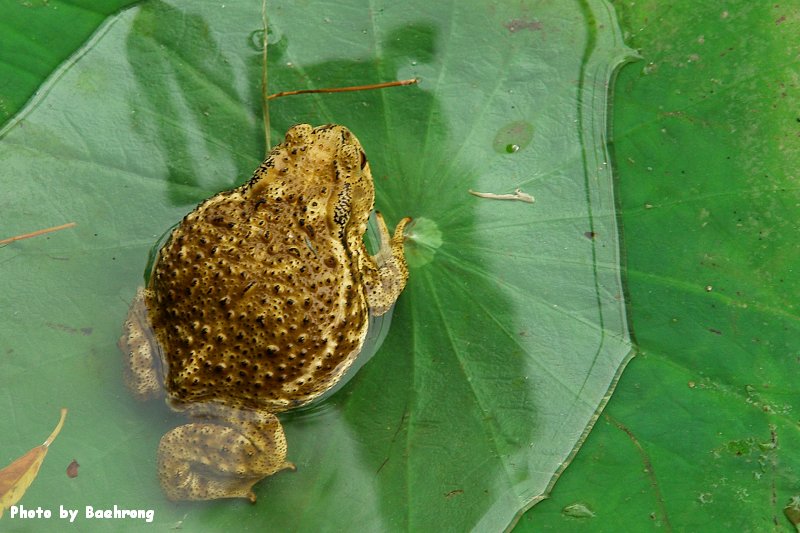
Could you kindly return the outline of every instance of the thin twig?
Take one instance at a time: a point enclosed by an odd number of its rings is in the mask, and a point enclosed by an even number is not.
[[[418,78],[366,85],[334,88],[309,89],[301,90],[285,91],[273,94],[268,96],[266,100],[270,100],[281,97],[295,95],[317,93],[333,93],[359,91],[364,90],[379,89],[391,87],[404,86],[415,84],[419,82]]]
[[[469,193],[475,196],[483,198],[499,200],[515,200],[533,204],[535,200],[533,196],[516,188],[513,194],[501,194],[478,192],[472,190],[468,190]]]
[[[17,241],[39,236],[45,234],[65,229],[76,226],[76,222],[72,222],[57,226],[39,230],[33,232],[12,237],[0,240],[0,246],[8,244]]]
[[[266,148],[266,152],[268,155],[271,149],[270,134],[270,124],[269,109],[267,91],[268,84],[267,69],[268,33],[268,24],[266,8],[266,0],[262,0],[262,26],[263,30],[262,43],[262,88],[261,86],[263,116]]]

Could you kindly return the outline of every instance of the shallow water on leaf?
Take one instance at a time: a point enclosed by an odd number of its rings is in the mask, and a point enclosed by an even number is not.
[[[4,276],[13,288],[0,297],[11,313],[1,330],[7,347],[2,370],[7,382],[0,399],[9,419],[0,422],[0,433],[17,443],[36,431],[25,422],[64,404],[71,417],[26,498],[33,505],[155,508],[157,524],[197,529],[256,527],[266,520],[277,529],[423,530],[449,523],[454,530],[499,530],[540,497],[579,445],[629,355],[610,170],[605,149],[606,92],[614,69],[627,55],[608,4],[597,0],[574,4],[531,1],[506,5],[419,3],[393,5],[269,3],[271,91],[351,85],[419,76],[420,85],[367,93],[284,98],[271,102],[273,142],[293,123],[343,123],[356,133],[369,156],[377,191],[376,205],[391,224],[407,214],[420,221],[407,246],[412,261],[409,285],[394,310],[391,330],[373,359],[344,388],[312,411],[284,417],[295,473],[282,473],[257,485],[257,506],[239,502],[175,504],[164,501],[155,476],[155,450],[160,436],[177,422],[159,402],[137,405],[122,387],[120,354],[114,346],[152,244],[200,200],[245,181],[264,155],[260,110],[261,54],[250,45],[261,23],[259,5],[151,2],[122,13],[104,26],[92,42],[44,86],[39,98],[1,133],[2,199],[9,206],[4,231],[11,235],[72,220],[75,229],[3,247]],[[468,190],[506,195],[518,188],[536,197],[535,204],[473,197]],[[79,477],[67,480],[62,471],[74,457],[82,465]],[[91,529],[115,529],[121,522],[92,521]],[[130,520],[123,527],[142,530],[148,525]]]

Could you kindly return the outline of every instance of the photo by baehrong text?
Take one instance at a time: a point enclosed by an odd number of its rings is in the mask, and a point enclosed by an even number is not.
[[[84,507],[84,512],[80,517],[86,519],[142,519],[148,523],[153,522],[155,513],[154,509],[127,509],[121,508],[116,505],[109,509],[97,509],[92,506],[88,505]],[[72,509],[60,504],[57,514],[54,514],[52,510],[40,507],[28,509],[21,505],[13,505],[9,508],[10,514],[10,519],[56,519],[67,520],[73,523],[79,516],[79,509]]]

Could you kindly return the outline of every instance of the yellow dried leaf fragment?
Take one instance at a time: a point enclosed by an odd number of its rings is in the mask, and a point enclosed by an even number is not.
[[[35,447],[0,471],[0,519],[4,511],[17,503],[34,480],[45,457],[49,446],[61,430],[68,410],[62,407],[60,420],[54,430],[42,445]]]

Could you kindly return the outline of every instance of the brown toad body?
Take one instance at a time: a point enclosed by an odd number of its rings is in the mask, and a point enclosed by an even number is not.
[[[343,126],[327,125],[314,128],[306,124],[294,126],[246,184],[208,199],[187,215],[158,254],[147,289],[140,289],[128,315],[120,345],[127,357],[126,382],[137,398],[150,398],[165,389],[169,406],[190,415],[195,421],[172,430],[161,439],[158,452],[159,474],[166,495],[174,500],[243,497],[256,501],[251,487],[262,478],[294,465],[286,461],[286,440],[276,413],[309,403],[333,387],[360,353],[367,331],[370,313],[380,315],[390,309],[406,284],[407,270],[403,252],[403,230],[409,219],[402,219],[391,236],[379,214],[380,251],[370,257],[362,240],[374,201],[374,188],[369,166],[358,139]]]

